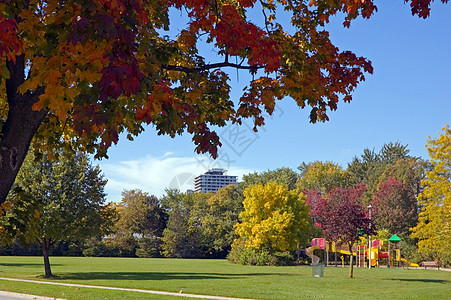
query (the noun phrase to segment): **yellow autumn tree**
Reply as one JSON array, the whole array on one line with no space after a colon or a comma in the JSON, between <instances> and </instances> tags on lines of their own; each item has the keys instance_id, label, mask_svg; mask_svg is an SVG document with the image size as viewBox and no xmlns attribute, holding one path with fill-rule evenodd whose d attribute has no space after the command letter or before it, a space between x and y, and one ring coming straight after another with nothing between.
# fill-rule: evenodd
<instances>
[{"instance_id":1,"label":"yellow autumn tree","mask_svg":"<svg viewBox=\"0 0 451 300\"><path fill-rule=\"evenodd\" d=\"M265 185L258 184L249 187L244 190L245 201L243 201L244 211L240 213L240 218L243 222L236 224L236 231L245 241L248 248L266 249L270 252L278 250L283 251L294 249L298 242L302 242L309 228L309 209L305 202L306 198L303 194L298 191L294 190L289 191L286 185L272 182Z\"/></svg>"},{"instance_id":2,"label":"yellow autumn tree","mask_svg":"<svg viewBox=\"0 0 451 300\"><path fill-rule=\"evenodd\" d=\"M316 161L308 163L303 162L298 168L301 173L300 178L298 182L298 188L302 190L306 189L307 190L315 189L323 193L328 192L337 187L347 187L351 185L351 178L350 174L337 164L332 162L326 162Z\"/></svg>"},{"instance_id":3,"label":"yellow autumn tree","mask_svg":"<svg viewBox=\"0 0 451 300\"><path fill-rule=\"evenodd\" d=\"M421 208L418 225L410 230L413 232L412 237L419 239L418 245L420 253L430 256L440 260L445 264L451 264L451 130L447 124L438 138L434 139L429 138L428 145L428 150L432 166L432 170L426 173L426 179L422 181L424 188L423 192L419 196L419 204Z\"/></svg>"}]
</instances>

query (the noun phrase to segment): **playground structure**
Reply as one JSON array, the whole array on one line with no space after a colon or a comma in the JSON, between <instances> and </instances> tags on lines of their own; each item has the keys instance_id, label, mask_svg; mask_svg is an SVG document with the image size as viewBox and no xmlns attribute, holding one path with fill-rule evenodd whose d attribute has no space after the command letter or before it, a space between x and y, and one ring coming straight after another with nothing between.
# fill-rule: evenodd
<instances>
[{"instance_id":1,"label":"playground structure","mask_svg":"<svg viewBox=\"0 0 451 300\"><path fill-rule=\"evenodd\" d=\"M329 263L329 254L334 253L335 266L337 266L337 261L338 255L341 255L342 265L344 265L343 259L343 255L352 256L356 258L355 263L357 267L369 267L369 261L371 261L371 267L379 267L382 258L387 266L388 267L402 267L401 261L412 267L419 267L419 264L412 263L401 257L400 242L401 240L396 234L389 239L388 251L381 251L383 244L381 240L377 239L372 241L370 252L367 245L353 245L351 253L347 244L338 245L334 242L328 242L323 238L314 238L311 242L311 247L306 249L306 255L312 259L312 264L314 265L318 264L321 258L313 253L317 249L323 250L323 256L322 260L323 264L328 265ZM398 247L397 249L391 249L391 243L395 243Z\"/></svg>"},{"instance_id":2,"label":"playground structure","mask_svg":"<svg viewBox=\"0 0 451 300\"><path fill-rule=\"evenodd\" d=\"M307 248L305 252L307 256L311 258L312 260L312 265L315 265L319 263L320 259L319 257L313 254L313 252L315 249L319 249L316 247L311 247Z\"/></svg>"}]
</instances>

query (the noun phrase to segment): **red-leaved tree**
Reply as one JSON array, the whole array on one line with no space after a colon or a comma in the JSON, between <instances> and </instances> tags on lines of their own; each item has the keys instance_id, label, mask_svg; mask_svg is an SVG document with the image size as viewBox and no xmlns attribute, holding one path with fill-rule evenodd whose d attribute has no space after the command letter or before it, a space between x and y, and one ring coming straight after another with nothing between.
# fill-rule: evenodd
<instances>
[{"instance_id":1,"label":"red-leaved tree","mask_svg":"<svg viewBox=\"0 0 451 300\"><path fill-rule=\"evenodd\" d=\"M315 208L313 208L314 214L322 214L318 220L323 231L324 236L329 240L339 242L343 242L347 244L351 253L353 244L357 242L360 234L373 234L374 227L370 228L370 220L367 211L362 202L362 197L366 190L365 185L359 185L354 188L345 188L337 187L327 194L327 200L322 198L318 199L315 195ZM349 277L353 278L353 257L351 254Z\"/></svg>"},{"instance_id":2,"label":"red-leaved tree","mask_svg":"<svg viewBox=\"0 0 451 300\"><path fill-rule=\"evenodd\" d=\"M327 204L319 190L314 189L310 189L312 190L304 190L303 193L307 196L306 203L309 205L310 209L309 215L313 218L314 224L317 227L322 228L322 226L325 222L325 217L327 208Z\"/></svg>"},{"instance_id":3,"label":"red-leaved tree","mask_svg":"<svg viewBox=\"0 0 451 300\"><path fill-rule=\"evenodd\" d=\"M411 189L402 183L390 177L386 182L380 185L378 190L372 203L373 209L373 213L372 218L381 229L388 229L391 234L397 234L402 233L409 234L409 228L414 227L418 220L418 206L417 201Z\"/></svg>"}]
</instances>

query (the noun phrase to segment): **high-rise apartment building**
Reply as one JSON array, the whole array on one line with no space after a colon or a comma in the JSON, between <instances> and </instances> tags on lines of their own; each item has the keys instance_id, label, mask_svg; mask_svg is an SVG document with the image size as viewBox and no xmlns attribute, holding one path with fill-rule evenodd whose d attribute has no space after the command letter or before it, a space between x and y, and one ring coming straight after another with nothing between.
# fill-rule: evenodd
<instances>
[{"instance_id":1,"label":"high-rise apartment building","mask_svg":"<svg viewBox=\"0 0 451 300\"><path fill-rule=\"evenodd\" d=\"M225 175L226 170L221 168L213 168L202 174L195 177L195 192L215 192L222 187L226 186L230 184L237 184L237 176Z\"/></svg>"}]
</instances>

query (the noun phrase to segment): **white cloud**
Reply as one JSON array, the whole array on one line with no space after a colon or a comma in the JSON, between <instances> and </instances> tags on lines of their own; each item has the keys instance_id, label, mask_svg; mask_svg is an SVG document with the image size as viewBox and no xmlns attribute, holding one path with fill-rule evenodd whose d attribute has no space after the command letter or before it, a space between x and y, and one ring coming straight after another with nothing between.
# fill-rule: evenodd
<instances>
[{"instance_id":1,"label":"white cloud","mask_svg":"<svg viewBox=\"0 0 451 300\"><path fill-rule=\"evenodd\" d=\"M220 160L213 160L207 156L189 157L176 157L172 152L168 152L160 157L154 157L149 155L138 159L118 162L104 161L99 164L105 176L108 180L105 190L108 195L108 201L119 202L121 199L121 192L125 189L140 189L161 198L164 193L164 188L177 188L183 192L189 189L194 189L194 176L204 173L208 169L214 167L222 167L228 170L228 174L238 176L238 180L242 180L242 175L256 171L250 169L228 166L223 160L222 165Z\"/></svg>"}]
</instances>

